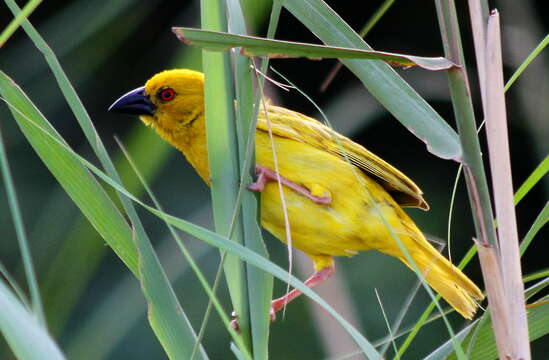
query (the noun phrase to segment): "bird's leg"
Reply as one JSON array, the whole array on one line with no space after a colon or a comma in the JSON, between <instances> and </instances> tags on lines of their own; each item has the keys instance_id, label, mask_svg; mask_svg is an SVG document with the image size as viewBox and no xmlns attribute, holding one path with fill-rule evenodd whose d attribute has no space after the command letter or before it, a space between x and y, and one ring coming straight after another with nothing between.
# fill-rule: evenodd
<instances>
[{"instance_id":1,"label":"bird's leg","mask_svg":"<svg viewBox=\"0 0 549 360\"><path fill-rule=\"evenodd\" d=\"M321 196L313 195L308 189L293 182L285 178L278 174L274 171L268 168L256 164L255 170L256 170L257 179L254 183L250 184L247 188L252 191L260 192L264 190L265 185L270 181L278 181L285 186L306 197L316 203L326 205L331 203L331 196Z\"/></svg>"},{"instance_id":2,"label":"bird's leg","mask_svg":"<svg viewBox=\"0 0 549 360\"><path fill-rule=\"evenodd\" d=\"M231 314L232 319L230 323L231 327L238 333L240 333L240 329L237 318L238 318L238 316L234 310Z\"/></svg>"},{"instance_id":3,"label":"bird's leg","mask_svg":"<svg viewBox=\"0 0 549 360\"><path fill-rule=\"evenodd\" d=\"M276 320L276 312L280 311L283 307L302 294L300 290L294 289L284 296L279 298L272 301L270 313L272 323ZM325 267L319 271L316 271L310 278L305 281L305 285L311 288L324 281L331 277L335 271L335 267L333 263L329 266Z\"/></svg>"}]
</instances>

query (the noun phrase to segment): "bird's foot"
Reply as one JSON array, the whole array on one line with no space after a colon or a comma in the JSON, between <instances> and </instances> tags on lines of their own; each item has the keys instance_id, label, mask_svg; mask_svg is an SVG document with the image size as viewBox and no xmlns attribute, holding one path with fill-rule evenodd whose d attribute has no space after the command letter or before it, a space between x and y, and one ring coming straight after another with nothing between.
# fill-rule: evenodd
<instances>
[{"instance_id":1,"label":"bird's foot","mask_svg":"<svg viewBox=\"0 0 549 360\"><path fill-rule=\"evenodd\" d=\"M240 333L240 327L238 321L238 316L234 310L231 314L232 319L230 323L231 327L238 333ZM276 313L275 309L271 306L269 313L271 323L276 321Z\"/></svg>"},{"instance_id":2,"label":"bird's foot","mask_svg":"<svg viewBox=\"0 0 549 360\"><path fill-rule=\"evenodd\" d=\"M238 333L240 333L240 329L237 318L238 318L238 316L234 310L231 314L232 319L230 323L231 327Z\"/></svg>"},{"instance_id":3,"label":"bird's foot","mask_svg":"<svg viewBox=\"0 0 549 360\"><path fill-rule=\"evenodd\" d=\"M276 311L272 308L274 307L271 307L269 312L270 318L270 322L272 323L276 321Z\"/></svg>"},{"instance_id":4,"label":"bird's foot","mask_svg":"<svg viewBox=\"0 0 549 360\"><path fill-rule=\"evenodd\" d=\"M325 263L325 267L316 272L309 278L305 281L305 285L311 288L331 277L335 271L335 267L331 258L323 255L321 258L326 258ZM294 289L285 295L272 301L269 313L271 323L276 321L276 313L283 309L288 304L296 298L301 295L301 291ZM231 325L238 333L240 330L237 319L238 317L234 310L231 315L232 318Z\"/></svg>"},{"instance_id":5,"label":"bird's foot","mask_svg":"<svg viewBox=\"0 0 549 360\"><path fill-rule=\"evenodd\" d=\"M257 179L254 183L250 184L247 188L252 191L262 192L265 186L270 181L280 181L281 184L308 198L314 202L320 204L327 205L331 203L332 199L328 191L317 185L312 185L312 192L306 188L287 179L270 169L256 164L255 170L256 170Z\"/></svg>"}]
</instances>

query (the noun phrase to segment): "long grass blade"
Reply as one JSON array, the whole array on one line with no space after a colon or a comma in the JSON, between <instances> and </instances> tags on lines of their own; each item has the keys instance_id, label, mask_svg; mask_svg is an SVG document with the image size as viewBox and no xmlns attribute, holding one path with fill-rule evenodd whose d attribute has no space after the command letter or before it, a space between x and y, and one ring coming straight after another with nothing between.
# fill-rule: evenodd
<instances>
[{"instance_id":1,"label":"long grass blade","mask_svg":"<svg viewBox=\"0 0 549 360\"><path fill-rule=\"evenodd\" d=\"M549 200L545 205L532 224L526 235L524 237L520 244L519 251L520 249L520 255L522 256L529 246L534 238L541 229L546 225L549 220Z\"/></svg>"},{"instance_id":2,"label":"long grass blade","mask_svg":"<svg viewBox=\"0 0 549 360\"><path fill-rule=\"evenodd\" d=\"M8 285L14 292L16 296L17 294L18 299L25 307L29 312L32 311L32 307L25 293L17 283L13 277L2 263L0 263L0 276L4 278Z\"/></svg>"},{"instance_id":3,"label":"long grass blade","mask_svg":"<svg viewBox=\"0 0 549 360\"><path fill-rule=\"evenodd\" d=\"M133 273L137 275L137 253L133 243L131 231L123 217L106 194L103 188L80 163L65 152L59 151L60 143L65 145L61 137L26 96L7 75L0 71L0 92L8 104L20 128L44 163L90 222L98 232L112 248Z\"/></svg>"},{"instance_id":4,"label":"long grass blade","mask_svg":"<svg viewBox=\"0 0 549 360\"><path fill-rule=\"evenodd\" d=\"M267 250L261 234L261 230L258 224L260 217L260 209L258 205L259 195L246 190L245 185L253 182L251 174L255 174L255 140L257 116L259 108L254 93L252 71L252 59L233 53L233 60L235 73L234 77L236 108L236 126L240 167L240 183L237 199L241 200L236 205L241 205L244 242L246 247L264 257L269 258ZM248 299L250 310L250 321L254 359L269 359L269 341L270 319L269 312L273 290L273 276L252 266L247 265L246 269L248 293ZM239 0L228 0L227 5L229 30L234 33L241 34L247 34L246 22Z\"/></svg>"},{"instance_id":5,"label":"long grass blade","mask_svg":"<svg viewBox=\"0 0 549 360\"><path fill-rule=\"evenodd\" d=\"M368 21L364 26L359 33L360 38L365 38L367 35L374 27L384 15L391 7L394 4L395 0L385 0L376 10L372 15ZM320 87L320 91L324 92L333 80L343 65L339 60L329 73L325 80L322 83Z\"/></svg>"},{"instance_id":6,"label":"long grass blade","mask_svg":"<svg viewBox=\"0 0 549 360\"><path fill-rule=\"evenodd\" d=\"M417 137L426 143L428 151L444 159L461 159L462 151L456 132L430 107L428 103L415 92L397 73L386 64L378 61L365 61L354 59L342 59L343 63L359 78L368 90L391 114ZM302 22L307 28L323 41L326 45L348 47L360 49L372 50L323 0L303 0L301 1L284 1L283 6Z\"/></svg>"},{"instance_id":7,"label":"long grass blade","mask_svg":"<svg viewBox=\"0 0 549 360\"><path fill-rule=\"evenodd\" d=\"M45 328L39 323L34 315L28 311L6 286L0 279L0 310L0 330L15 355L22 360L40 360L44 359L59 360L64 360L65 358L58 346L50 336Z\"/></svg>"},{"instance_id":8,"label":"long grass blade","mask_svg":"<svg viewBox=\"0 0 549 360\"><path fill-rule=\"evenodd\" d=\"M241 336L237 334L235 329L232 328L229 318L221 305L219 300L208 283L203 273L197 265L194 259L180 237L171 225L166 222L166 224L171 235L178 245L180 250L189 264L201 284L226 327L233 340L242 350L245 357L251 360L252 358L251 354L246 347ZM162 213L164 212L158 200L148 185L129 154L121 142L117 139L119 145L135 173L153 202L156 209ZM199 349L198 340L193 349L190 359L194 359L197 354L197 349Z\"/></svg>"},{"instance_id":9,"label":"long grass blade","mask_svg":"<svg viewBox=\"0 0 549 360\"><path fill-rule=\"evenodd\" d=\"M519 67L513 74L506 84L504 90L507 91L514 83L526 69L529 65L542 51L549 43L549 33L540 43L528 56Z\"/></svg>"},{"instance_id":10,"label":"long grass blade","mask_svg":"<svg viewBox=\"0 0 549 360\"><path fill-rule=\"evenodd\" d=\"M172 29L181 42L191 45L198 46L211 51L224 51L234 48L240 48L241 54L252 57L259 56L273 58L294 58L303 57L311 59L332 58L383 60L394 66L410 67L417 66L426 70L438 71L451 69L456 65L442 57L434 57L430 58L378 51L338 47L287 41L267 39L252 36L236 35L223 32L180 27Z\"/></svg>"},{"instance_id":11,"label":"long grass blade","mask_svg":"<svg viewBox=\"0 0 549 360\"><path fill-rule=\"evenodd\" d=\"M156 209L145 204L129 192L118 183L88 161L76 153L60 139L53 136L47 130L26 117L22 116L22 120L26 122L37 131L41 132L61 149L65 155L80 163L121 194L141 206L154 215L166 221L177 228L213 246L226 251L259 268L271 274L281 280L289 282L290 285L298 289L304 294L320 305L334 317L349 334L366 355L372 359L378 359L382 358L369 341L364 338L359 332L328 304L311 289L302 282L275 264L252 251L223 236L219 235L201 227L170 215L161 212Z\"/></svg>"},{"instance_id":12,"label":"long grass blade","mask_svg":"<svg viewBox=\"0 0 549 360\"><path fill-rule=\"evenodd\" d=\"M379 293L376 288L375 291L376 297L382 313L386 326L387 326L389 338L394 339L391 326L388 319L384 309L383 306ZM398 351L396 345L396 344L393 339L391 342L394 352L396 355ZM383 357L385 355L385 351L383 351L382 353ZM401 359L398 357L397 355L397 359Z\"/></svg>"},{"instance_id":13,"label":"long grass blade","mask_svg":"<svg viewBox=\"0 0 549 360\"><path fill-rule=\"evenodd\" d=\"M29 246L26 232L21 211L17 197L15 186L9 165L1 129L0 130L0 166L7 194L8 201L14 224L20 249L25 272L26 278L30 291L33 310L41 326L47 328L40 292Z\"/></svg>"},{"instance_id":14,"label":"long grass blade","mask_svg":"<svg viewBox=\"0 0 549 360\"><path fill-rule=\"evenodd\" d=\"M475 339L473 339L473 334L471 333L465 338L463 342L465 346L468 346L471 341L475 340L472 346L469 356L470 359L496 359L498 354L494 337L494 333L492 328L491 321L486 321L481 324ZM533 341L545 335L549 334L549 303L542 303L541 305L529 308L527 316L528 318L529 341ZM455 360L456 356L453 353L446 357L449 360Z\"/></svg>"},{"instance_id":15,"label":"long grass blade","mask_svg":"<svg viewBox=\"0 0 549 360\"><path fill-rule=\"evenodd\" d=\"M13 34L20 26L23 21L38 7L43 0L31 0L27 2L27 3L21 11L8 25L0 34L0 48L4 47L3 46Z\"/></svg>"},{"instance_id":16,"label":"long grass blade","mask_svg":"<svg viewBox=\"0 0 549 360\"><path fill-rule=\"evenodd\" d=\"M515 205L522 200L522 199L549 171L549 155L544 158L544 159L519 188L516 192L514 199Z\"/></svg>"},{"instance_id":17,"label":"long grass blade","mask_svg":"<svg viewBox=\"0 0 549 360\"><path fill-rule=\"evenodd\" d=\"M196 341L196 337L188 320L181 308L173 290L161 266L132 203L127 199L121 196L122 205L135 230L135 238L140 257L139 267L142 283L150 304L149 320L156 334L169 356L173 358L185 357L186 353L193 348ZM108 174L119 182L122 182L103 144L99 138L90 118L81 101L52 50L29 22L24 20L22 26L36 46L43 54L54 75L65 98L95 153ZM17 16L20 10L13 0L5 0L9 8ZM202 348L201 357L207 358Z\"/></svg>"},{"instance_id":18,"label":"long grass blade","mask_svg":"<svg viewBox=\"0 0 549 360\"><path fill-rule=\"evenodd\" d=\"M543 172L539 169L544 169L549 163L546 158L532 173L522 185L518 189L514 196L514 202L515 206L520 202L533 186L537 184L542 177L538 175ZM408 348L423 325L428 324L427 320L429 316L434 309L434 304L432 301L426 308L401 346L399 352L402 354ZM546 221L544 223L545 215L541 216L542 213L545 214L545 206L544 209L536 219L530 230L525 236L522 243L529 244ZM477 248L473 245L469 249L465 256L461 260L457 267L462 269L473 259L477 252ZM522 250L526 245L521 244L521 254L523 254L526 249ZM542 222L538 223L538 218ZM456 196L453 192L452 197Z\"/></svg>"},{"instance_id":19,"label":"long grass blade","mask_svg":"<svg viewBox=\"0 0 549 360\"><path fill-rule=\"evenodd\" d=\"M0 72L0 91L6 99L19 126L39 156L67 192L98 231L130 269L139 277L143 271L145 291L151 304L150 322L165 349L175 360L180 356L185 357L186 352L193 348L195 341L195 335L171 288L169 283L139 222L132 222L137 231L136 243L140 249L141 262L138 261L136 247L133 242L134 234L103 189L78 160L76 160L63 150L65 143L22 91L5 74ZM138 266L146 263L146 267Z\"/></svg>"},{"instance_id":20,"label":"long grass blade","mask_svg":"<svg viewBox=\"0 0 549 360\"><path fill-rule=\"evenodd\" d=\"M527 300L540 292L548 286L549 286L549 274L548 276L549 271L545 270L545 271L538 272L532 275L536 276L540 276L540 274L543 278L543 279L535 284L526 289L525 293L525 297ZM526 277L524 278L534 277L531 275Z\"/></svg>"},{"instance_id":21,"label":"long grass blade","mask_svg":"<svg viewBox=\"0 0 549 360\"><path fill-rule=\"evenodd\" d=\"M113 357L111 353L116 349L122 339L127 338L131 332L140 326L146 314L147 306L146 301L143 297L139 287L136 287L135 278L128 272L120 282L95 304L93 312L81 324L66 343L64 348L69 359L89 360L106 359ZM191 270L188 264L181 262L181 254L177 244L170 239L166 238L161 240L157 251L164 267L175 287L188 284L186 280L191 276ZM214 249L202 243L197 243L188 245L196 261L200 263L213 256ZM191 222L202 222L212 217L207 206L202 206L188 216ZM189 242L189 235L182 240ZM88 349L95 349L91 354ZM113 317L114 312L117 316ZM105 332L106 327L109 331Z\"/></svg>"},{"instance_id":22,"label":"long grass blade","mask_svg":"<svg viewBox=\"0 0 549 360\"><path fill-rule=\"evenodd\" d=\"M226 235L240 244L244 244L242 219L238 216L231 235L229 233L232 215L237 207L236 200L239 186L240 172L238 154L238 142L234 118L234 89L230 59L228 53L216 53L208 51L203 51L202 58L203 69L205 78L204 92L207 146L215 229L219 234ZM233 307L237 315L240 329L247 347L251 347L249 308L247 289L247 281L243 263L238 257L227 255L223 264ZM201 27L208 30L223 31L227 30L227 20L225 2L218 0L201 0Z\"/></svg>"},{"instance_id":23,"label":"long grass blade","mask_svg":"<svg viewBox=\"0 0 549 360\"><path fill-rule=\"evenodd\" d=\"M439 347L434 351L426 357L425 356L424 360L439 360L446 359L447 356L452 353L453 349L452 341L449 340ZM464 340L469 333L474 329L475 329L478 324L479 320L477 320L456 334L456 337L460 342Z\"/></svg>"}]
</instances>

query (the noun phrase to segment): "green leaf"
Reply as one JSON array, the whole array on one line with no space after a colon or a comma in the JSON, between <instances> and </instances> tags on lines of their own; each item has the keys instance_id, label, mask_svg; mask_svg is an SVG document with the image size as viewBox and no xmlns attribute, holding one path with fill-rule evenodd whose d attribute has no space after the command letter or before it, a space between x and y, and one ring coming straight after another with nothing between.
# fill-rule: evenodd
<instances>
[{"instance_id":1,"label":"green leaf","mask_svg":"<svg viewBox=\"0 0 549 360\"><path fill-rule=\"evenodd\" d=\"M464 341L464 347L467 348L470 344L471 340L475 339L469 354L469 359L479 359L485 360L496 359L498 356L492 328L491 321L485 321L481 326L477 333L473 332L466 337ZM527 314L528 324L529 340L533 341L549 333L549 304L546 297L545 301L540 301L539 306L530 306ZM456 359L455 355L453 352L448 358L448 360ZM490 317L487 312L487 317Z\"/></svg>"},{"instance_id":2,"label":"green leaf","mask_svg":"<svg viewBox=\"0 0 549 360\"><path fill-rule=\"evenodd\" d=\"M243 225L241 217L233 217L234 213L238 211L237 194L239 186L240 172L238 157L238 141L236 132L234 106L234 87L229 53L217 53L203 50L202 59L203 69L205 77L204 93L207 144L208 150L208 159L211 182L211 190L215 229L217 233L227 236L235 242L244 243ZM224 269L233 307L239 319L240 330L247 346L251 348L248 296L247 289L247 281L244 265L240 259L230 254L224 257ZM201 23L203 28L218 30L227 30L227 23L225 9L225 2L220 0L203 0L201 4Z\"/></svg>"},{"instance_id":3,"label":"green leaf","mask_svg":"<svg viewBox=\"0 0 549 360\"><path fill-rule=\"evenodd\" d=\"M311 289L301 281L277 265L265 258L235 242L224 237L181 219L160 212L142 203L139 204L144 206L147 210L160 217L172 225L211 245L224 250L236 256L250 264L270 273L280 280L288 283L316 302L332 315L350 335L370 360L382 358L371 344L350 324L336 311L318 295ZM138 199L132 198L135 202ZM132 195L125 193L126 196Z\"/></svg>"},{"instance_id":4,"label":"green leaf","mask_svg":"<svg viewBox=\"0 0 549 360\"><path fill-rule=\"evenodd\" d=\"M131 236L135 235L136 244L139 250L139 277L149 304L149 322L167 354L172 359L185 359L189 357L197 341L196 337L188 319L184 313L161 265L132 203L122 196L121 201L126 214L133 225ZM109 175L117 181L122 182L106 150L97 133L85 108L52 50L29 21L23 21L22 26L34 44L43 54L46 61L50 67L63 94L94 152ZM13 0L6 0L7 5L16 17L21 11ZM200 347L200 358L207 358L204 349ZM63 174L59 174L58 178L64 178ZM41 132L41 136L47 135Z\"/></svg>"},{"instance_id":5,"label":"green leaf","mask_svg":"<svg viewBox=\"0 0 549 360\"><path fill-rule=\"evenodd\" d=\"M547 270L539 272L532 275L541 275L540 273L544 273L544 277L545 276L542 280L531 286L525 290L525 299L527 300L541 291L548 286L549 286L549 277L548 272ZM527 277L524 278L525 282Z\"/></svg>"},{"instance_id":6,"label":"green leaf","mask_svg":"<svg viewBox=\"0 0 549 360\"><path fill-rule=\"evenodd\" d=\"M125 220L108 196L103 188L80 162L62 150L62 146L57 141L64 142L60 136L17 85L4 73L0 71L0 92L9 105L15 119L21 130L29 142L46 166L97 231L133 273L137 275L137 253L132 240L132 232ZM48 131L47 135L36 126Z\"/></svg>"},{"instance_id":7,"label":"green leaf","mask_svg":"<svg viewBox=\"0 0 549 360\"><path fill-rule=\"evenodd\" d=\"M519 203L523 197L541 178L539 175L539 170L545 162L545 159L533 172L517 191L514 196L514 202L516 206ZM401 346L401 353L403 353L413 340L423 325L434 308L434 304L432 301L426 308L414 326L412 330ZM541 228L537 220L540 219L544 219L543 214L547 207L547 203L544 208L521 243L521 249L525 248ZM460 262L458 268L463 269L473 258L477 252L476 246L472 246ZM525 282L537 279L543 276L543 272L539 276L533 275L531 279L527 278L524 279ZM522 196L518 193L524 188L525 188L524 192ZM524 251L526 250L521 250L521 255ZM458 177L460 171L458 169ZM526 245L522 245L523 242Z\"/></svg>"},{"instance_id":8,"label":"green leaf","mask_svg":"<svg viewBox=\"0 0 549 360\"><path fill-rule=\"evenodd\" d=\"M529 54L527 58L519 67L513 74L506 84L504 90L507 91L513 84L518 78L526 69L529 65L542 51L549 43L549 34L544 37L544 38L533 51Z\"/></svg>"},{"instance_id":9,"label":"green leaf","mask_svg":"<svg viewBox=\"0 0 549 360\"><path fill-rule=\"evenodd\" d=\"M40 325L35 316L27 311L27 310L5 284L4 282L0 280L0 329L5 338L16 357L21 360L40 360L44 359L53 360L63 360L65 357L57 345L44 328Z\"/></svg>"},{"instance_id":10,"label":"green leaf","mask_svg":"<svg viewBox=\"0 0 549 360\"><path fill-rule=\"evenodd\" d=\"M149 320L157 336L171 359L187 359L196 343L196 337L189 322L181 308L168 280L140 223L133 222L136 232L135 240L139 251L139 261L133 240L135 235L102 187L81 163L66 151L66 144L60 136L15 83L1 71L0 73L0 92L5 97L20 128L39 156L83 213L104 239L140 280L150 305ZM207 359L206 355L201 347L200 358Z\"/></svg>"},{"instance_id":11,"label":"green leaf","mask_svg":"<svg viewBox=\"0 0 549 360\"><path fill-rule=\"evenodd\" d=\"M119 184L81 156L76 153L60 139L56 138L45 129L30 121L28 121L30 126L41 132L55 143L64 155L68 156L72 156L75 161L78 161L90 170L96 175L123 195L140 205L150 212L166 222L207 243L220 249L228 252L256 267L270 273L281 280L287 282L292 286L298 289L304 294L316 302L332 315L351 336L366 355L372 359L382 358L369 341L364 338L358 331L327 303L310 288L298 279L267 259L233 241L227 238L196 225L162 212L145 204L128 192ZM22 117L23 122L29 120L29 119Z\"/></svg>"},{"instance_id":12,"label":"green leaf","mask_svg":"<svg viewBox=\"0 0 549 360\"><path fill-rule=\"evenodd\" d=\"M36 8L43 0L29 0L23 9L9 24L2 32L0 35L0 49L7 41L20 26L22 21L26 19Z\"/></svg>"},{"instance_id":13,"label":"green leaf","mask_svg":"<svg viewBox=\"0 0 549 360\"><path fill-rule=\"evenodd\" d=\"M444 359L454 350L454 346L451 341L447 341L426 357L425 356L424 360L440 360ZM455 335L456 339L461 342L471 331L475 329L479 322L479 320L475 320L474 322L463 329Z\"/></svg>"},{"instance_id":14,"label":"green leaf","mask_svg":"<svg viewBox=\"0 0 549 360\"><path fill-rule=\"evenodd\" d=\"M519 188L516 192L514 197L515 205L519 203L526 194L540 181L543 176L549 172L549 154L536 168L523 184Z\"/></svg>"},{"instance_id":15,"label":"green leaf","mask_svg":"<svg viewBox=\"0 0 549 360\"><path fill-rule=\"evenodd\" d=\"M342 59L341 61L359 78L372 95L408 129L421 140L425 142L429 151L435 155L445 159L461 160L462 150L456 133L432 108L424 99L420 96L387 64L377 61L366 61L355 59ZM283 6L288 10L327 45L347 47L368 50L372 50L330 7L320 0L303 0L299 1L284 1Z\"/></svg>"},{"instance_id":16,"label":"green leaf","mask_svg":"<svg viewBox=\"0 0 549 360\"><path fill-rule=\"evenodd\" d=\"M252 182L251 175L255 166L255 140L257 115L256 98L254 93L252 75L252 66L250 58L235 54L233 60L235 72L234 77L236 101L236 126L241 179L238 191L238 197L241 201L242 210L241 214L245 246L264 257L269 258L267 250L263 240L259 223L260 217L258 203L258 194L245 190L245 185ZM253 266L247 264L246 270L247 280L248 301L250 310L250 324L254 359L268 359L270 320L269 312L273 291L273 276ZM228 0L227 6L230 31L242 34L246 34L246 25L239 0Z\"/></svg>"},{"instance_id":17,"label":"green leaf","mask_svg":"<svg viewBox=\"0 0 549 360\"><path fill-rule=\"evenodd\" d=\"M410 67L415 66L434 71L447 70L457 65L442 57L422 57L378 51L310 44L305 43L267 39L252 36L238 35L222 32L180 27L175 27L171 29L181 41L189 45L198 46L213 51L225 51L232 48L241 47L241 54L248 56L265 56L271 58L288 58L305 57L311 59L336 58L378 60L383 60L394 66Z\"/></svg>"},{"instance_id":18,"label":"green leaf","mask_svg":"<svg viewBox=\"0 0 549 360\"><path fill-rule=\"evenodd\" d=\"M533 239L539 231L549 220L549 200L534 221L534 222L529 230L520 244L520 255L522 256L530 244Z\"/></svg>"},{"instance_id":19,"label":"green leaf","mask_svg":"<svg viewBox=\"0 0 549 360\"><path fill-rule=\"evenodd\" d=\"M16 232L28 286L31 297L33 310L39 322L42 326L46 326L46 321L43 310L42 301L34 267L21 211L16 192L15 183L12 177L1 129L0 132L0 166L10 210ZM7 280L12 281L8 274ZM18 288L14 288L18 291Z\"/></svg>"}]
</instances>

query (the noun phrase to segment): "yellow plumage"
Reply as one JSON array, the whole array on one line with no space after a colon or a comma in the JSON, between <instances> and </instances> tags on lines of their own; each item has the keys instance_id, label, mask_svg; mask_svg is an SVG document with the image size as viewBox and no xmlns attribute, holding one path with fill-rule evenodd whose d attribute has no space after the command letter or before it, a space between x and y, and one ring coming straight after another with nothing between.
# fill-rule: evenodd
<instances>
[{"instance_id":1,"label":"yellow plumage","mask_svg":"<svg viewBox=\"0 0 549 360\"><path fill-rule=\"evenodd\" d=\"M314 119L284 108L268 105L267 114L260 111L256 136L256 163L274 171L273 151L267 129L267 120L272 128L280 175L291 182L307 189L311 195L330 199L328 204L316 202L286 186L282 187L287 206L293 246L307 254L314 261L316 273L333 266L332 256L351 256L360 251L374 249L398 258L409 265L385 223L389 224L424 275L426 282L464 317L471 318L477 309L476 301L483 298L481 290L428 243L421 232L401 207L407 206L428 209L420 190L409 178L369 151ZM151 78L145 85L143 95L151 102L151 112L140 116L143 122L156 130L158 134L182 152L205 182L209 183L209 175L206 144L203 93L203 75L195 71L181 69L162 72ZM261 205L262 225L282 242L286 239L283 213L278 185L272 181L266 183L261 193ZM174 97L168 100L166 89L173 89Z\"/></svg>"}]
</instances>

